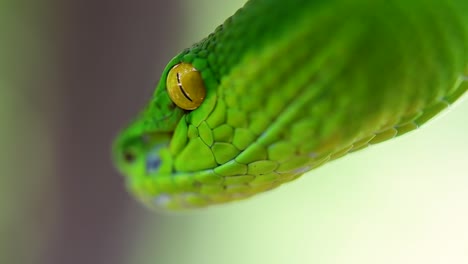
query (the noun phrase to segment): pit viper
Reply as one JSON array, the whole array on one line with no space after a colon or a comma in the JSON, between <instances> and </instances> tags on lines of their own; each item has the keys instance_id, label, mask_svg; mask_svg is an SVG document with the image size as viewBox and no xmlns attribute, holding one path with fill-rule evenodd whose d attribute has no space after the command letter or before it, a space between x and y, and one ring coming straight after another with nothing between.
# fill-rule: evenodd
<instances>
[{"instance_id":1,"label":"pit viper","mask_svg":"<svg viewBox=\"0 0 468 264\"><path fill-rule=\"evenodd\" d=\"M468 88L468 0L454 0L250 0L204 39L179 53L167 65L149 103L133 122L119 134L113 145L113 157L117 167L125 177L127 187L137 198L151 207L171 210L203 207L246 198L280 186L330 161L380 142L402 135L419 127L462 96Z\"/></svg>"}]
</instances>

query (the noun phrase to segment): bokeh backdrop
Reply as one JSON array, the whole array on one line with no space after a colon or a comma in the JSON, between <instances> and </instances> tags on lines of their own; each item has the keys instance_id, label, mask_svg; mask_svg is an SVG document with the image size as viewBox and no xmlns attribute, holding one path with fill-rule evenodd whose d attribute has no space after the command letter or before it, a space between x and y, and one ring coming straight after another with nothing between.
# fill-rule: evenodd
<instances>
[{"instance_id":1,"label":"bokeh backdrop","mask_svg":"<svg viewBox=\"0 0 468 264\"><path fill-rule=\"evenodd\" d=\"M99 0L0 0L0 222L0 263L77 264L110 263L114 264L243 263L312 263L316 264L357 263L468 263L468 99L460 102L420 130L330 163L280 188L245 201L181 214L160 214L149 211L134 200L124 189L122 177L114 170L110 158L110 147L113 137L147 102L166 62L179 51L204 37L246 1L238 0L221 1L207 0L149 1Z\"/></svg>"}]
</instances>

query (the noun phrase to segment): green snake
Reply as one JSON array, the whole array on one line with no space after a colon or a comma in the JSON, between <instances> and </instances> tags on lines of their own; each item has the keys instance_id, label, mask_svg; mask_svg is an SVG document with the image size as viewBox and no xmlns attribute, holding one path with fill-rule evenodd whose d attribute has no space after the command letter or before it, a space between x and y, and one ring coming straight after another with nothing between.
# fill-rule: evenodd
<instances>
[{"instance_id":1,"label":"green snake","mask_svg":"<svg viewBox=\"0 0 468 264\"><path fill-rule=\"evenodd\" d=\"M128 188L138 199L153 208L173 209L196 208L243 199L272 189L330 161L377 143L402 135L417 128L462 96L468 88L468 1L464 0L329 0L250 0L206 38L181 52L167 64L148 106L118 137L114 143L113 154L116 165L125 177Z\"/></svg>"}]
</instances>

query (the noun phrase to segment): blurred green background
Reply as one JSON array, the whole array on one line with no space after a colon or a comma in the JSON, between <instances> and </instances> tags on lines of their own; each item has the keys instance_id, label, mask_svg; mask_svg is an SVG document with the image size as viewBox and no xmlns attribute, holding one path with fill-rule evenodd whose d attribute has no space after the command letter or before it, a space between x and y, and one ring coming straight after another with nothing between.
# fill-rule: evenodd
<instances>
[{"instance_id":1,"label":"blurred green background","mask_svg":"<svg viewBox=\"0 0 468 264\"><path fill-rule=\"evenodd\" d=\"M122 179L113 168L110 159L110 145L113 137L146 103L166 62L179 51L202 38L236 10L245 1L182 0L176 1L0 0L0 146L4 149L0 153L0 263L80 263L146 264L155 263L314 263L468 263L468 128L468 100L460 102L420 130L328 164L283 187L245 201L187 213L173 214L158 214L146 210L125 192Z\"/></svg>"}]
</instances>

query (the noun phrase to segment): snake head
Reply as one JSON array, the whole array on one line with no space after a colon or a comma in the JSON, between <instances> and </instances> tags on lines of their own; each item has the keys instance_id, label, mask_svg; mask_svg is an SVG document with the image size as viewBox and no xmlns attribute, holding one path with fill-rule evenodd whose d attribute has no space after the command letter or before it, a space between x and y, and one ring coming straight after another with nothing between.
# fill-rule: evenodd
<instances>
[{"instance_id":1,"label":"snake head","mask_svg":"<svg viewBox=\"0 0 468 264\"><path fill-rule=\"evenodd\" d=\"M211 56L197 45L181 53L166 66L151 102L134 123L121 133L114 146L115 160L120 171L125 175L126 185L133 194L151 208L162 209L182 209L203 207L243 199L277 187L284 183L295 179L305 172L330 160L330 152L316 150L345 147L336 143L339 137L334 131L320 134L321 120L303 119L308 110L311 116L320 115L323 107L309 109L310 101L320 98L323 84L334 76L334 72L321 75L319 71L328 59L330 53L324 53L311 59L304 59L304 49L291 49L289 41L270 49L246 55L238 66L228 70L215 60L223 56ZM288 51L290 55L287 61L283 61L280 67L270 67L280 59L277 54L283 54ZM295 71L294 79L280 73ZM323 148L317 145L318 141L328 143ZM205 89L202 93L196 92L199 85ZM299 31L297 44L304 37ZM310 140L302 140L311 131ZM312 82L317 89L307 89ZM304 67L298 67L298 63L305 63ZM281 83L283 89L275 89ZM180 65L186 66L178 71ZM188 76L181 76L185 72Z\"/></svg>"},{"instance_id":2,"label":"snake head","mask_svg":"<svg viewBox=\"0 0 468 264\"><path fill-rule=\"evenodd\" d=\"M131 193L151 208L162 209L177 209L194 208L241 199L277 186L291 177L275 182L280 174L272 171L278 166L277 161L265 161L266 148L254 143L255 137L261 135L262 127L269 125L266 119L260 120L249 130L243 113L233 108L229 109L220 91L220 81L207 65L206 60L194 59L192 49L174 58L166 67L152 99L145 111L120 134L114 144L114 160L121 173L125 175L126 184ZM193 86L203 86L203 93L194 91ZM193 106L195 100L199 100L199 105ZM182 76L184 70L187 76ZM180 70L179 65L185 67Z\"/></svg>"},{"instance_id":3,"label":"snake head","mask_svg":"<svg viewBox=\"0 0 468 264\"><path fill-rule=\"evenodd\" d=\"M257 62L254 70L241 67L233 70L229 78L219 79L207 65L206 61L199 59L193 59L192 50L173 59L167 66L158 85L154 96L146 110L142 112L137 120L121 133L114 145L114 159L119 169L125 177L127 187L136 197L151 208L162 209L182 209L202 207L246 198L261 192L272 189L303 174L311 166L325 161L328 157L317 157L309 152L300 153L298 147L282 139L278 129L268 129L276 118L278 109L287 106L282 103L283 97L279 96L252 97L248 96L239 97L230 93L232 87L246 88L255 80L258 85L249 90L253 93L261 93L263 88L268 86L266 82L276 82L276 79L258 77L265 66ZM178 74L170 71L183 64L195 68L202 80L198 80L189 69L189 82ZM205 90L200 104L193 109L194 94L192 84L198 86L202 83ZM175 88L183 102L178 102L177 96L171 95L171 87ZM259 106L263 102L268 109L264 112ZM304 126L301 122L297 127L302 130ZM170 75L175 76L175 81L170 79ZM252 57L251 61L257 61L257 57Z\"/></svg>"},{"instance_id":4,"label":"snake head","mask_svg":"<svg viewBox=\"0 0 468 264\"><path fill-rule=\"evenodd\" d=\"M200 203L200 190L203 182L213 183L217 180L219 189L223 189L221 185L222 179L218 175L214 175L213 169L218 166L210 149L201 139L200 134L211 133L205 121L206 117L212 112L216 102L216 94L217 82L205 74L209 71L198 65L200 70L194 68L188 56L181 54L169 62L164 71L150 103L134 122L129 125L117 138L113 145L114 161L119 171L125 176L126 184L129 190L147 205L157 209L176 209L196 207L208 204L212 202ZM201 123L206 128L204 133L199 128Z\"/></svg>"}]
</instances>

